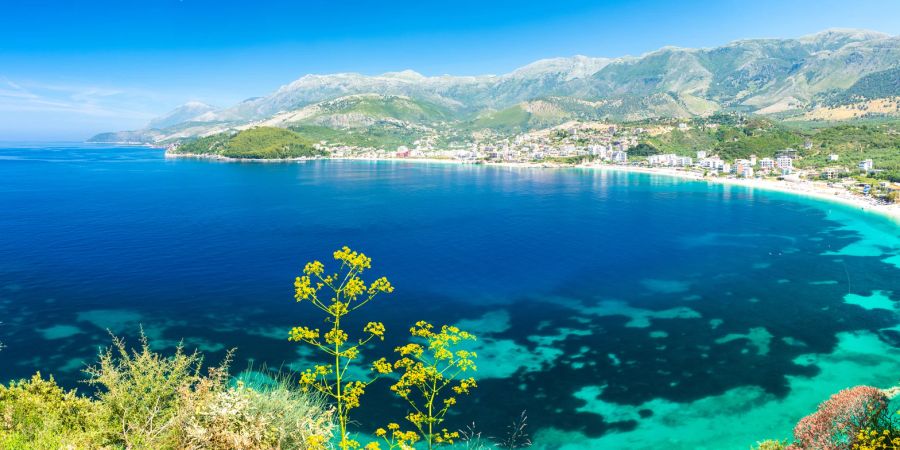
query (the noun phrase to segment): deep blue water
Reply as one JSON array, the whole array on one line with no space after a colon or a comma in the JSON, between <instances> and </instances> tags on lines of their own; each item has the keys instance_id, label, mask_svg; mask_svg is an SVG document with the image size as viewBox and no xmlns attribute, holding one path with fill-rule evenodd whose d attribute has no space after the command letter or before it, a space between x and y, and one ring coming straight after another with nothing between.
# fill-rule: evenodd
<instances>
[{"instance_id":1,"label":"deep blue water","mask_svg":"<svg viewBox=\"0 0 900 450\"><path fill-rule=\"evenodd\" d=\"M744 426L730 433L739 443L781 434L836 386L876 382L897 374L872 373L900 365L895 304L900 299L900 247L896 223L842 206L783 194L641 174L583 169L530 169L399 162L324 161L292 164L246 164L164 159L161 150L77 145L0 145L0 323L0 379L25 377L39 370L75 387L81 370L109 340L106 329L133 338L141 324L158 348L171 349L180 338L215 361L230 347L238 347L236 367L268 365L301 368L309 362L285 337L290 326L308 323L311 310L293 301L292 282L306 261L325 258L345 244L374 258L373 276L387 275L397 291L380 300L366 320L384 320L393 339L370 354L387 353L415 320L464 324L479 336L481 386L473 397L462 401L450 427L474 422L488 434L497 434L524 409L539 447L616 448L631 435L631 447L699 448L689 435L701 418L660 419L664 409L710 411ZM370 431L390 413L402 417L403 407L374 384L359 415L360 431ZM776 405L787 411L780 426L739 417L749 410ZM751 391L760 398L741 407L738 394ZM873 363L865 348L878 352Z\"/></svg>"}]
</instances>

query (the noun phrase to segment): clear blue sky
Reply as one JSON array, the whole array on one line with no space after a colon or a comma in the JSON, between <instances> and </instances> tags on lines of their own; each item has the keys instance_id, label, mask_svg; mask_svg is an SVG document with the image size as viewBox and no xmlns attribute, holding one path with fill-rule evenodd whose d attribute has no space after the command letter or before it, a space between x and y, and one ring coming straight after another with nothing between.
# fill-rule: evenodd
<instances>
[{"instance_id":1,"label":"clear blue sky","mask_svg":"<svg viewBox=\"0 0 900 450\"><path fill-rule=\"evenodd\" d=\"M139 128L152 117L191 99L223 106L264 94L307 73L350 71L373 74L410 68L428 75L502 73L541 58L579 54L610 57L640 54L663 46L708 47L743 38L795 37L833 27L870 29L900 35L900 1L891 0L617 1L518 1L494 0L433 2L400 0L379 2L296 0L285 1L169 0L64 1L6 0L0 10L0 140L43 139L81 139L98 131Z\"/></svg>"}]
</instances>

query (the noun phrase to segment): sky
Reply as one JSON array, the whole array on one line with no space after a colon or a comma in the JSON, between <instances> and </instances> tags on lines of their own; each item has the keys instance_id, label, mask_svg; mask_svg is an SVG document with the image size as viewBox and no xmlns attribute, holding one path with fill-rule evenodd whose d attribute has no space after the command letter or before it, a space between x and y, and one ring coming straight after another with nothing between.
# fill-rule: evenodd
<instances>
[{"instance_id":1,"label":"sky","mask_svg":"<svg viewBox=\"0 0 900 450\"><path fill-rule=\"evenodd\" d=\"M861 28L900 35L900 0L743 0L543 1L473 0L433 2L401 0L374 2L299 0L283 1L171 0L59 1L33 0L4 0L0 6L0 141L45 140L82 140L97 132L142 128L149 120L190 100L228 107L246 98L264 95L308 73L356 72L370 74L411 69L427 75L501 74L542 58L577 55L612 57L642 54L664 46L711 47L744 38L797 37L830 28Z\"/></svg>"}]
</instances>

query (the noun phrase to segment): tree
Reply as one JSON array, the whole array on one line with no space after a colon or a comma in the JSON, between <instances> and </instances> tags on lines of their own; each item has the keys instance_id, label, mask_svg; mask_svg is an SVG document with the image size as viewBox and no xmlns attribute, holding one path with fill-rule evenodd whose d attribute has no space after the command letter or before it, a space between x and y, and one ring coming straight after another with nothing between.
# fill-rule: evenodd
<instances>
[{"instance_id":1,"label":"tree","mask_svg":"<svg viewBox=\"0 0 900 450\"><path fill-rule=\"evenodd\" d=\"M630 156L642 156L644 157L659 154L661 153L658 148L650 144L646 143L641 143L627 150Z\"/></svg>"}]
</instances>

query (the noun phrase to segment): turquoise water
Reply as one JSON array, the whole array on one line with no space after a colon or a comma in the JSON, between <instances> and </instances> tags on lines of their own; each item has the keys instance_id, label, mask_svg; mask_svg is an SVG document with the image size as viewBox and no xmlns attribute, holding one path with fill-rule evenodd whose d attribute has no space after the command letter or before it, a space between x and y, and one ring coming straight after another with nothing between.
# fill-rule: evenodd
<instances>
[{"instance_id":1,"label":"turquoise water","mask_svg":"<svg viewBox=\"0 0 900 450\"><path fill-rule=\"evenodd\" d=\"M835 390L857 384L895 385L900 371L900 239L896 223L840 205L777 193L642 174L582 169L529 169L398 162L326 161L290 164L238 164L164 159L159 149L51 145L0 146L0 322L0 379L25 377L37 370L55 375L63 384L78 386L79 372L109 340L106 329L133 338L141 324L159 349L172 349L181 338L216 362L227 348L238 347L236 368L262 365L298 369L311 363L310 355L285 339L291 325L309 324L309 309L292 301L292 281L307 260L324 258L343 244L364 251L374 259L373 275L387 275L397 288L365 320L384 320L390 337L370 358L387 354L416 320L459 324L479 335L479 387L475 396L462 400L449 426L457 429L473 422L486 435L499 436L524 409L537 448L591 448L744 449L760 438L788 436L793 423ZM361 433L402 417L406 410L381 385L373 385L357 417Z\"/></svg>"}]
</instances>

